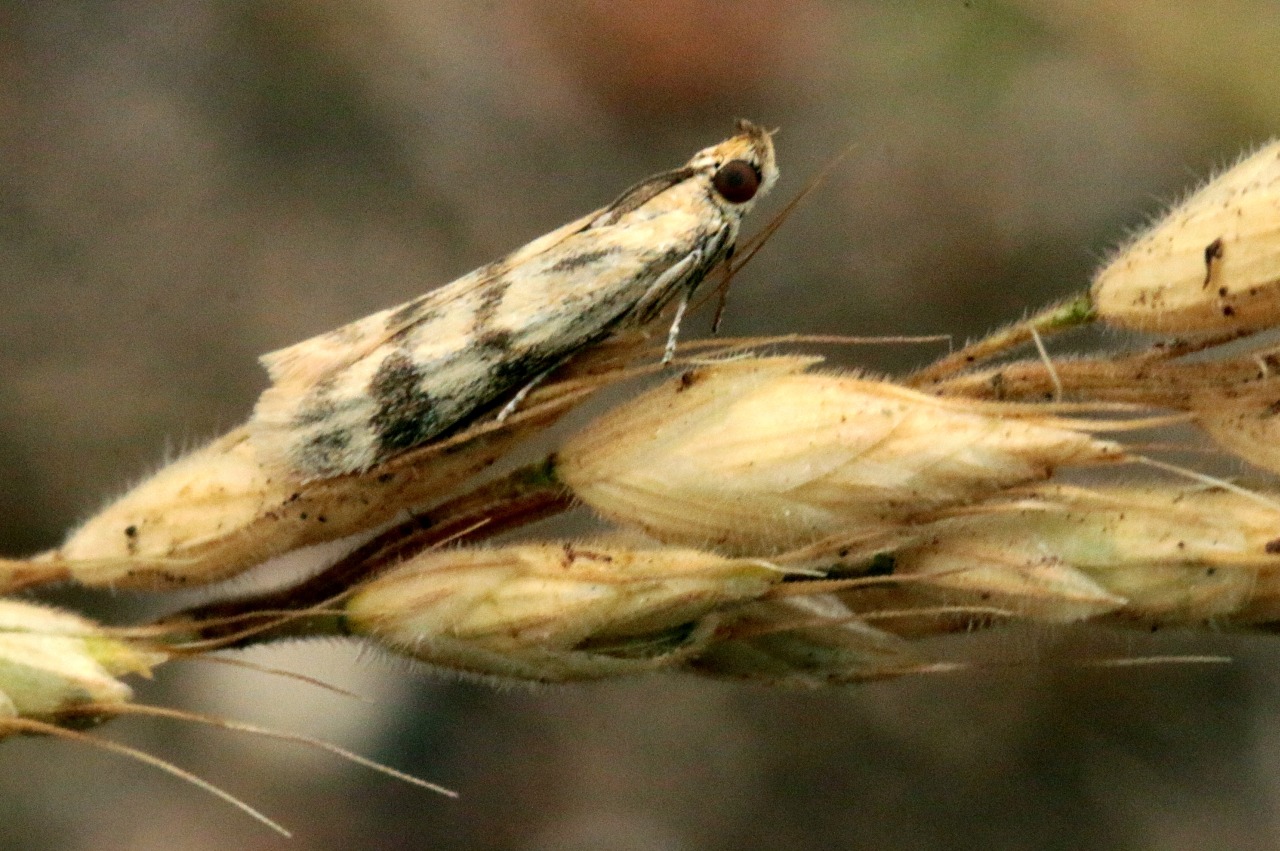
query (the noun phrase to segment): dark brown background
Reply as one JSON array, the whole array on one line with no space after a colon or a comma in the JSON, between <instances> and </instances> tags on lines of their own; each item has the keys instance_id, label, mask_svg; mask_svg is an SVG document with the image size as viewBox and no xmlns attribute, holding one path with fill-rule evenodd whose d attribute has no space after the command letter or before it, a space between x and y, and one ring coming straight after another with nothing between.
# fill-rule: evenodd
<instances>
[{"instance_id":1,"label":"dark brown background","mask_svg":"<svg viewBox=\"0 0 1280 851\"><path fill-rule=\"evenodd\" d=\"M753 223L757 226L834 154L853 143L852 154L736 283L726 333L974 334L1079 288L1112 244L1204 174L1280 128L1280 10L1272 0L1080 0L845 2L831 0L472 2L415 0L46 2L0 2L0 551L15 554L54 545L65 529L173 453L241 421L265 383L255 355L420 293L610 199L624 186L726 136L739 115L775 126L784 181ZM986 642L987 670L805 694L673 677L538 690L458 684L339 643L280 648L249 657L333 680L377 699L369 706L259 674L197 663L165 669L145 699L321 735L458 789L463 799L450 802L298 749L155 721L118 722L102 732L172 758L249 799L298 832L290 848L666 849L809 848L1226 848L1273 845L1280 825L1280 730L1274 640L1199 636L1188 640L1032 632ZM278 840L218 802L153 770L65 744L25 740L0 745L0 846L27 849L275 848ZM1096 670L1070 664L1091 656L1190 650L1234 654L1232 666ZM842 362L893 371L928 356L919 346L837 352ZM173 601L74 595L63 598L120 622Z\"/></svg>"}]
</instances>

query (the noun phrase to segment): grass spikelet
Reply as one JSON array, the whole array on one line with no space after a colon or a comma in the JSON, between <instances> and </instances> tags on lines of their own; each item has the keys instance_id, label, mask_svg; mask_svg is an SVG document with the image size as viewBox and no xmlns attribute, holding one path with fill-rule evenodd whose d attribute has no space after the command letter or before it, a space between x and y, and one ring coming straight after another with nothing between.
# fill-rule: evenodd
<instances>
[{"instance_id":1,"label":"grass spikelet","mask_svg":"<svg viewBox=\"0 0 1280 851\"><path fill-rule=\"evenodd\" d=\"M944 506L965 503L1009 487L1046 478L1061 466L1111 463L1125 458L1124 449L1050 413L930 397L889 382L806 371L815 361L801 358L754 358L700 367L609 413L568 441L557 456L556 474L582 500L608 519L638 528L666 543L710 548L734 555L777 553L835 534L881 529Z\"/></svg>"},{"instance_id":2,"label":"grass spikelet","mask_svg":"<svg viewBox=\"0 0 1280 851\"><path fill-rule=\"evenodd\" d=\"M76 716L76 710L88 704L101 708L128 703L133 692L119 677L130 674L149 676L152 668L168 658L163 654L145 650L118 638L91 621L76 614L33 603L0 599L0 718L24 718L55 724Z\"/></svg>"},{"instance_id":3,"label":"grass spikelet","mask_svg":"<svg viewBox=\"0 0 1280 851\"><path fill-rule=\"evenodd\" d=\"M1094 278L1091 299L1099 317L1110 324L1134 330L1198 335L1271 327L1280 319L1280 227L1274 214L1280 198L1280 142L1270 142L1215 178L1123 248Z\"/></svg>"},{"instance_id":4,"label":"grass spikelet","mask_svg":"<svg viewBox=\"0 0 1280 851\"><path fill-rule=\"evenodd\" d=\"M701 649L714 632L714 613L730 605L760 598L785 575L773 567L686 549L636 549L564 542L489 548L459 548L424 554L355 590L346 605L346 626L351 632L442 667L468 673L545 682L604 677L671 666Z\"/></svg>"}]
</instances>

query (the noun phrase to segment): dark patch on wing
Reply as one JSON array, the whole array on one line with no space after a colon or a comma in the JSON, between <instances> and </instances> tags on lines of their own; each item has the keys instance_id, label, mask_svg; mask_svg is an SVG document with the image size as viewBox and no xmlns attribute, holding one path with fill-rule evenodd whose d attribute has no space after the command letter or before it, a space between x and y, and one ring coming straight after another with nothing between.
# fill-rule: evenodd
<instances>
[{"instance_id":1,"label":"dark patch on wing","mask_svg":"<svg viewBox=\"0 0 1280 851\"><path fill-rule=\"evenodd\" d=\"M616 247L591 251L568 257L558 261L548 268L548 272L569 272L595 263L606 258L617 254L620 249Z\"/></svg>"},{"instance_id":2,"label":"dark patch on wing","mask_svg":"<svg viewBox=\"0 0 1280 851\"><path fill-rule=\"evenodd\" d=\"M342 398L336 399L326 396L318 396L312 395L291 419L291 426L302 428L318 425L322 425L328 421L340 419L345 413L362 407L363 403L360 398Z\"/></svg>"},{"instance_id":3,"label":"dark patch on wing","mask_svg":"<svg viewBox=\"0 0 1280 851\"><path fill-rule=\"evenodd\" d=\"M392 312L387 318L386 327L388 331L397 332L408 325L429 322L439 317L440 311L424 306L430 295L423 295L403 305Z\"/></svg>"},{"instance_id":4,"label":"dark patch on wing","mask_svg":"<svg viewBox=\"0 0 1280 851\"><path fill-rule=\"evenodd\" d=\"M425 296L420 296L406 303L392 312L388 317L386 322L386 326L390 331L399 328L407 322L415 319L420 310Z\"/></svg>"},{"instance_id":5,"label":"dark patch on wing","mask_svg":"<svg viewBox=\"0 0 1280 851\"><path fill-rule=\"evenodd\" d=\"M341 457L351 442L351 433L345 429L333 429L315 434L304 443L302 449L302 456L305 460L305 466L310 469L328 472L342 470Z\"/></svg>"},{"instance_id":6,"label":"dark patch on wing","mask_svg":"<svg viewBox=\"0 0 1280 851\"><path fill-rule=\"evenodd\" d=\"M423 388L425 375L404 352L395 352L384 360L370 383L369 393L378 406L369 423L379 437L379 455L416 446L439 433L444 425L440 423L435 401Z\"/></svg>"},{"instance_id":7,"label":"dark patch on wing","mask_svg":"<svg viewBox=\"0 0 1280 851\"><path fill-rule=\"evenodd\" d=\"M505 297L507 292L511 285L511 280L504 275L498 276L487 282L479 298L479 302L474 315L473 328L478 335L483 334Z\"/></svg>"},{"instance_id":8,"label":"dark patch on wing","mask_svg":"<svg viewBox=\"0 0 1280 851\"><path fill-rule=\"evenodd\" d=\"M340 346L355 343L360 339L361 333L358 320L339 327L324 334L324 338L332 343Z\"/></svg>"},{"instance_id":9,"label":"dark patch on wing","mask_svg":"<svg viewBox=\"0 0 1280 851\"><path fill-rule=\"evenodd\" d=\"M479 281L487 281L505 276L510 270L510 258L508 256L490 262L481 267L473 273Z\"/></svg>"},{"instance_id":10,"label":"dark patch on wing","mask_svg":"<svg viewBox=\"0 0 1280 851\"><path fill-rule=\"evenodd\" d=\"M477 348L481 350L479 356L484 357L489 354L500 355L509 352L512 347L513 335L509 330L490 329L478 335L476 341Z\"/></svg>"},{"instance_id":11,"label":"dark patch on wing","mask_svg":"<svg viewBox=\"0 0 1280 851\"><path fill-rule=\"evenodd\" d=\"M292 419L291 426L302 428L322 423L334 417L336 413L336 407L331 400L321 398L313 401L302 407Z\"/></svg>"},{"instance_id":12,"label":"dark patch on wing","mask_svg":"<svg viewBox=\"0 0 1280 851\"><path fill-rule=\"evenodd\" d=\"M332 373L318 380L291 420L291 425L298 428L305 428L321 424L339 417L345 412L361 405L361 399L342 398L334 399L337 376Z\"/></svg>"},{"instance_id":13,"label":"dark patch on wing","mask_svg":"<svg viewBox=\"0 0 1280 851\"><path fill-rule=\"evenodd\" d=\"M566 359L566 352L560 348L550 351L531 348L496 362L489 373L492 385L498 393L508 390L518 390L531 381L535 380L549 369L558 365Z\"/></svg>"},{"instance_id":14,"label":"dark patch on wing","mask_svg":"<svg viewBox=\"0 0 1280 851\"><path fill-rule=\"evenodd\" d=\"M351 436L350 431L343 429L335 429L316 434L306 441L306 446L310 449L327 452L337 450L343 450L350 444Z\"/></svg>"},{"instance_id":15,"label":"dark patch on wing","mask_svg":"<svg viewBox=\"0 0 1280 851\"><path fill-rule=\"evenodd\" d=\"M593 222L593 226L610 225L615 223L623 216L633 211L668 189L698 174L696 169L686 166L681 168L653 176L638 183L628 189L606 208L605 212Z\"/></svg>"},{"instance_id":16,"label":"dark patch on wing","mask_svg":"<svg viewBox=\"0 0 1280 851\"><path fill-rule=\"evenodd\" d=\"M337 413L337 406L331 398L336 382L336 375L330 374L319 379L314 385L290 423L295 427L303 428L322 423L331 418Z\"/></svg>"}]
</instances>

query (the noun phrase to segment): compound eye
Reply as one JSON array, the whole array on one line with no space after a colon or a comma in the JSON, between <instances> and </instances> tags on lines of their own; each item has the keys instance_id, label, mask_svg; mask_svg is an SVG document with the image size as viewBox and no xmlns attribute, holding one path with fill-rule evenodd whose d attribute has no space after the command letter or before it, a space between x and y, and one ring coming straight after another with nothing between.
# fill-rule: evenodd
<instances>
[{"instance_id":1,"label":"compound eye","mask_svg":"<svg viewBox=\"0 0 1280 851\"><path fill-rule=\"evenodd\" d=\"M735 204L741 204L751 200L756 194L760 186L761 176L758 170L751 163L741 160L732 160L721 167L713 176L713 186L724 199Z\"/></svg>"}]
</instances>

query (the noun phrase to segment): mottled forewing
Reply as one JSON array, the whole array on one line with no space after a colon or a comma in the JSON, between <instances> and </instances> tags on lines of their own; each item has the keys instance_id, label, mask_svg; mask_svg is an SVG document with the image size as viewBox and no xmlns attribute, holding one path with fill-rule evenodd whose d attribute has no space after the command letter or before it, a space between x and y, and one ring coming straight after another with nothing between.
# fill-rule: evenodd
<instances>
[{"instance_id":1,"label":"mottled forewing","mask_svg":"<svg viewBox=\"0 0 1280 851\"><path fill-rule=\"evenodd\" d=\"M312 386L333 376L397 335L450 310L453 303L473 289L483 288L491 278L559 245L565 238L584 229L609 208L605 208L582 217L534 240L494 263L482 267L409 302L370 315L334 330L262 356L260 361L268 372L272 385L259 402L255 417L261 415L264 402L286 408L289 402Z\"/></svg>"},{"instance_id":2,"label":"mottled forewing","mask_svg":"<svg viewBox=\"0 0 1280 851\"><path fill-rule=\"evenodd\" d=\"M605 211L540 240L510 256L406 306L381 313L269 357L274 384L260 400L250 427L263 455L280 459L307 478L324 477L363 470L396 453L419 445L464 424L584 346L624 324L642 299L652 307L654 282L663 283L658 302L701 278L736 235L701 199L703 191L696 180L658 189L648 205L637 205L618 216ZM684 265L678 281L663 276L693 253L700 262Z\"/></svg>"}]
</instances>

